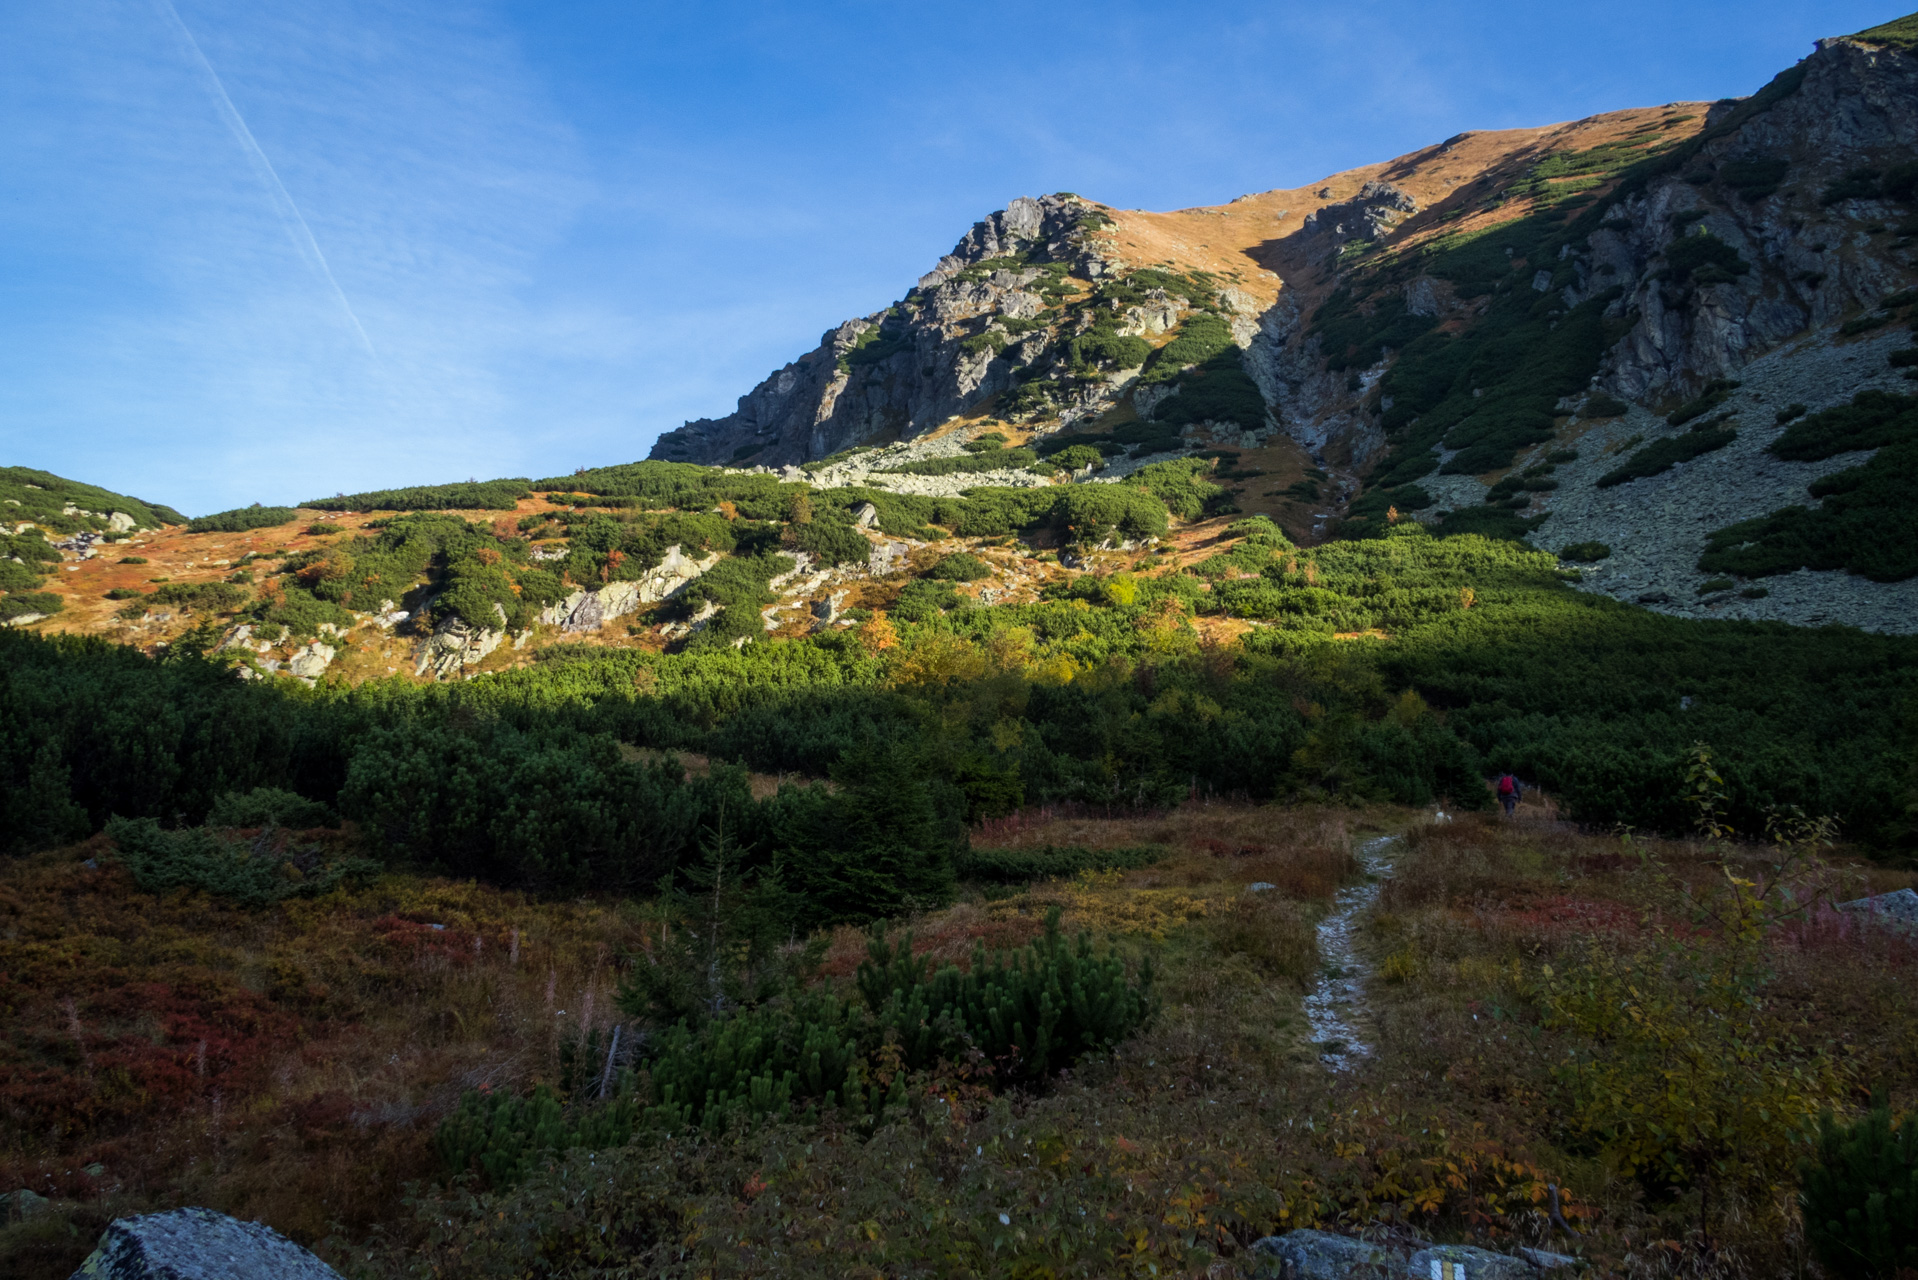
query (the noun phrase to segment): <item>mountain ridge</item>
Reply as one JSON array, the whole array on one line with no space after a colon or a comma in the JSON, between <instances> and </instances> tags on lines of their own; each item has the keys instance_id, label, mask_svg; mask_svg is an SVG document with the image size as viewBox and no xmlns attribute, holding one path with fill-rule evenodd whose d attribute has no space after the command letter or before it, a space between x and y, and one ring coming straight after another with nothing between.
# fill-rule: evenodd
<instances>
[{"instance_id":1,"label":"mountain ridge","mask_svg":"<svg viewBox=\"0 0 1918 1280\"><path fill-rule=\"evenodd\" d=\"M1045 453L1069 444L1119 442L1135 455L1287 449L1331 478L1311 506L1309 530L1361 534L1391 513L1557 548L1589 541L1593 520L1555 515L1590 503L1551 480L1552 455L1576 453L1585 434L1622 415L1634 429L1595 440L1606 451L1669 436L1668 414L1778 351L1851 345L1898 315L1863 316L1912 284L1918 67L1900 22L1829 40L1748 98L1628 109L1536 128L1468 133L1301 187L1248 194L1222 205L1158 212L1116 209L1069 193L1017 200L978 224L893 308L841 324L813 351L758 385L727 418L699 420L661 437L651 456L719 465L793 466L895 441L937 453L941 435L996 430ZM1696 472L1681 459L1661 485L1631 484L1606 496L1625 516L1619 549L1665 565L1662 582L1635 581L1623 597L1686 613L1711 575L1691 570L1715 529L1677 531L1640 517L1651 493ZM1906 598L1857 578L1813 590L1820 604L1722 596L1712 608L1802 623L1854 614L1896 622ZM1798 389L1789 404L1750 391L1740 429L1752 433L1756 398L1768 412L1836 410L1886 374L1813 359L1830 377L1785 379ZM1515 468L1533 474L1522 504L1498 487ZM895 484L842 466L816 482ZM1869 360L1901 367L1880 334ZM1809 491L1779 505L1817 507ZM1743 484L1714 467L1714 486ZM1211 346L1178 340L1203 329Z\"/></svg>"}]
</instances>

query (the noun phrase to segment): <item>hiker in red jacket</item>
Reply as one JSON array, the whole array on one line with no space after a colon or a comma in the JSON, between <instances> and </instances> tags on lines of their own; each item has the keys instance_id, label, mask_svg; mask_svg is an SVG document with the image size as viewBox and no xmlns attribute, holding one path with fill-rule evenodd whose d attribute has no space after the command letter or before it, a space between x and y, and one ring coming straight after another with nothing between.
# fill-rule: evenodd
<instances>
[{"instance_id":1,"label":"hiker in red jacket","mask_svg":"<svg viewBox=\"0 0 1918 1280\"><path fill-rule=\"evenodd\" d=\"M1499 799L1507 816L1512 816L1522 790L1521 784L1512 773L1506 772L1498 779L1496 788Z\"/></svg>"}]
</instances>

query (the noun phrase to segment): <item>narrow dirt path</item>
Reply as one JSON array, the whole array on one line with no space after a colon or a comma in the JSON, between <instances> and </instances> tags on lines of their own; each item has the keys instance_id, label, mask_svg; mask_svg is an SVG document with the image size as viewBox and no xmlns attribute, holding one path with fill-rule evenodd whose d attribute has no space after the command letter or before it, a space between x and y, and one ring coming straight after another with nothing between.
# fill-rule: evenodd
<instances>
[{"instance_id":1,"label":"narrow dirt path","mask_svg":"<svg viewBox=\"0 0 1918 1280\"><path fill-rule=\"evenodd\" d=\"M1364 989L1371 970L1356 944L1361 917L1373 907L1392 868L1392 852L1400 837L1388 834L1363 842L1356 853L1366 874L1364 879L1338 891L1332 911L1318 924L1317 938L1321 964L1319 977L1304 1001L1310 1039L1322 1062L1333 1071L1350 1070L1358 1060L1371 1054Z\"/></svg>"}]
</instances>

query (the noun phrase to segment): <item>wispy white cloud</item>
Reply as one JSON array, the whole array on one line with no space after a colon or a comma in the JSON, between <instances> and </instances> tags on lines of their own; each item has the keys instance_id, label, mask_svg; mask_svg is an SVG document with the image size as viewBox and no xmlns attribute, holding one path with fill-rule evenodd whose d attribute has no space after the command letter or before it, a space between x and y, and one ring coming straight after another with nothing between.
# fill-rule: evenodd
<instances>
[{"instance_id":1,"label":"wispy white cloud","mask_svg":"<svg viewBox=\"0 0 1918 1280\"><path fill-rule=\"evenodd\" d=\"M377 360L377 352L340 285L303 214L229 96L219 76L171 0L156 0L157 9L171 31L177 36L203 76L216 110L242 149L265 190L296 249L321 275L368 354Z\"/></svg>"}]
</instances>

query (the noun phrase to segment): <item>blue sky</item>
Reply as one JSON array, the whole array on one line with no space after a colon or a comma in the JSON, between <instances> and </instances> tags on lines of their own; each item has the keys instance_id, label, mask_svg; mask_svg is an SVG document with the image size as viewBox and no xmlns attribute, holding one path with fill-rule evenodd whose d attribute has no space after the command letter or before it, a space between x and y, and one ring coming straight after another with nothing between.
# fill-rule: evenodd
<instances>
[{"instance_id":1,"label":"blue sky","mask_svg":"<svg viewBox=\"0 0 1918 1280\"><path fill-rule=\"evenodd\" d=\"M196 512L394 485L505 475L541 476L644 457L660 430L730 410L740 394L840 321L892 302L978 218L1018 195L1068 189L1124 207L1178 208L1289 185L1403 153L1461 131L1548 123L1621 107L1746 94L1809 50L1812 41L1897 17L1897 9L1842 0L1559 3L997 3L490 3L316 0L301 5L211 0L12 0L0 21L0 463L39 467Z\"/></svg>"}]
</instances>

